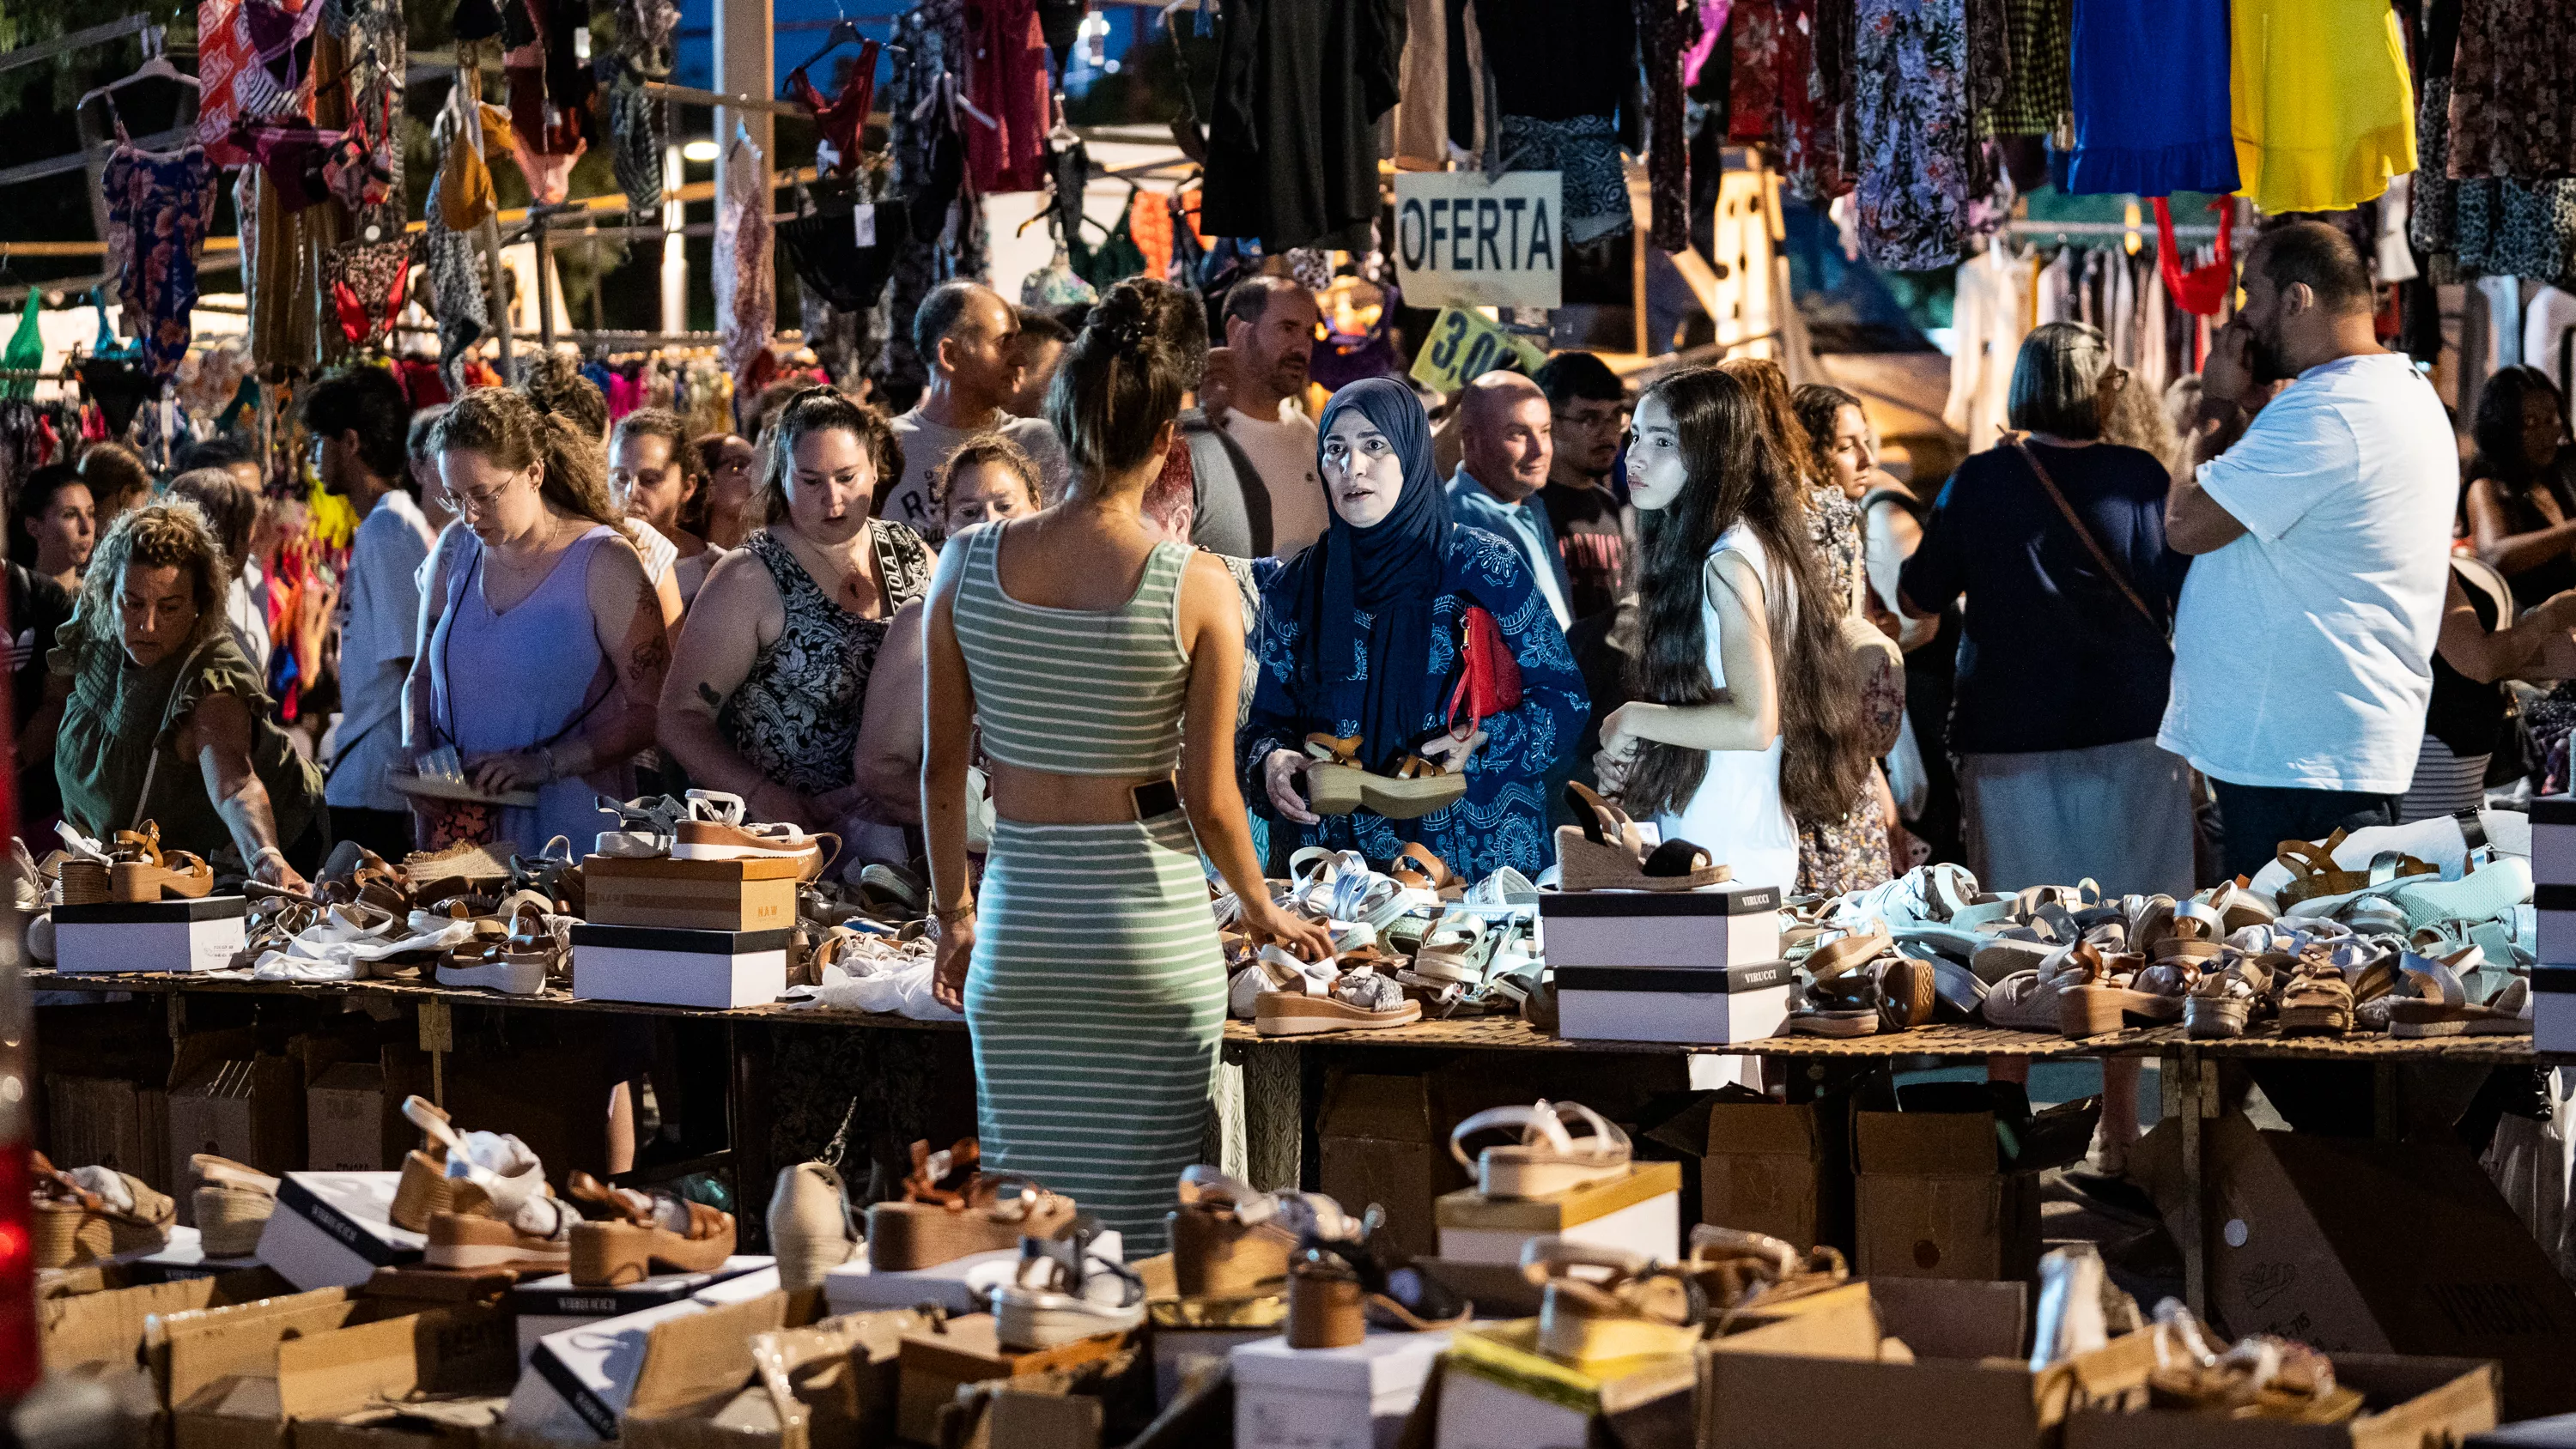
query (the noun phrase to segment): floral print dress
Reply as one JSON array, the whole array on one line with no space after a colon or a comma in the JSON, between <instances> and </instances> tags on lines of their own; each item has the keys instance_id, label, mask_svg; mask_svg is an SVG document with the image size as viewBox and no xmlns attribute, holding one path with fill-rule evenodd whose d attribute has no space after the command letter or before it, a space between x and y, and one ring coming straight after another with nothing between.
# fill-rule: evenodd
<instances>
[{"instance_id":1,"label":"floral print dress","mask_svg":"<svg viewBox=\"0 0 2576 1449\"><path fill-rule=\"evenodd\" d=\"M1799 894L1829 896L1872 887L1889 879L1893 872L1879 794L1874 783L1854 808L1836 821L1819 822L1800 821ZM1843 604L1857 596L1864 568L1861 507L1834 486L1820 486L1810 491L1809 527L1823 571L1827 597ZM1902 714L1901 674L1897 674L1898 688L1892 699L1875 688L1861 702L1865 714L1877 726L1894 729L1894 717Z\"/></svg>"},{"instance_id":2,"label":"floral print dress","mask_svg":"<svg viewBox=\"0 0 2576 1449\"><path fill-rule=\"evenodd\" d=\"M769 572L785 608L785 624L776 640L758 653L748 674L719 712L718 724L725 738L762 777L809 795L826 794L852 784L854 748L867 685L896 608L925 594L932 559L920 537L904 524L879 519L871 524L871 544L880 576L884 615L870 620L848 611L827 595L782 541L765 528L751 533L744 545Z\"/></svg>"},{"instance_id":3,"label":"floral print dress","mask_svg":"<svg viewBox=\"0 0 2576 1449\"><path fill-rule=\"evenodd\" d=\"M1971 152L1981 144L1973 131L1968 83L1969 17L1963 0L1858 0L1854 62L1850 71L1855 153L1846 159L1857 173L1858 228L1865 260L1892 270L1931 270L1957 262L1976 226L1971 207L1983 199L1972 184Z\"/></svg>"}]
</instances>

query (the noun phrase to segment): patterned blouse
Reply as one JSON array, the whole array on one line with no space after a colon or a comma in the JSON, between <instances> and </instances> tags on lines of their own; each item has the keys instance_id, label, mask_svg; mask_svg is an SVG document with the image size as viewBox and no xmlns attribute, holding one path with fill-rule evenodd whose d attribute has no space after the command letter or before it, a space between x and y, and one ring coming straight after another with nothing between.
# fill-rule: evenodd
<instances>
[{"instance_id":1,"label":"patterned blouse","mask_svg":"<svg viewBox=\"0 0 2576 1449\"><path fill-rule=\"evenodd\" d=\"M1399 856L1407 842L1419 842L1470 881L1508 865L1533 878L1554 860L1548 825L1550 795L1567 776L1589 712L1588 696L1571 652L1520 550L1490 532L1458 525L1445 551L1442 590L1433 603L1429 674L1444 681L1455 676L1461 607L1480 603L1493 614L1520 669L1523 703L1513 711L1480 722L1488 738L1466 762L1467 792L1459 801L1415 820L1395 821L1364 811L1303 826L1274 817L1263 782L1262 764L1274 749L1299 750L1311 731L1346 737L1361 732L1357 719L1328 718L1311 639L1304 638L1296 607L1314 551L1289 562L1266 588L1255 696L1239 735L1238 757L1245 796L1256 816L1267 819L1274 862L1305 845L1356 850L1380 865ZM1442 726L1437 716L1422 721L1425 734Z\"/></svg>"},{"instance_id":2,"label":"patterned blouse","mask_svg":"<svg viewBox=\"0 0 2576 1449\"><path fill-rule=\"evenodd\" d=\"M751 533L744 545L768 570L785 607L785 623L777 639L758 653L747 676L717 715L725 740L766 778L812 796L851 785L854 748L867 685L895 609L924 595L933 560L919 536L903 524L879 519L871 525L871 543L880 576L884 615L870 620L848 611L825 593L785 545L764 528Z\"/></svg>"}]
</instances>

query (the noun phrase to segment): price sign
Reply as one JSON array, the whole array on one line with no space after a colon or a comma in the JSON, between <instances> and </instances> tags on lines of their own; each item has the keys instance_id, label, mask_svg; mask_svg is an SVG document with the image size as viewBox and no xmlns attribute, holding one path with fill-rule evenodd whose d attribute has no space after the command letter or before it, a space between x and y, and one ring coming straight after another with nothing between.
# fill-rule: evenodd
<instances>
[{"instance_id":1,"label":"price sign","mask_svg":"<svg viewBox=\"0 0 2576 1449\"><path fill-rule=\"evenodd\" d=\"M1561 304L1561 175L1557 172L1511 172L1490 183L1481 172L1399 172L1395 177L1397 277L1410 306L1556 306Z\"/></svg>"},{"instance_id":2,"label":"price sign","mask_svg":"<svg viewBox=\"0 0 2576 1449\"><path fill-rule=\"evenodd\" d=\"M1486 372L1514 364L1525 374L1532 373L1547 360L1544 350L1515 335L1482 313L1452 306L1440 312L1409 376L1438 392L1456 392Z\"/></svg>"}]
</instances>

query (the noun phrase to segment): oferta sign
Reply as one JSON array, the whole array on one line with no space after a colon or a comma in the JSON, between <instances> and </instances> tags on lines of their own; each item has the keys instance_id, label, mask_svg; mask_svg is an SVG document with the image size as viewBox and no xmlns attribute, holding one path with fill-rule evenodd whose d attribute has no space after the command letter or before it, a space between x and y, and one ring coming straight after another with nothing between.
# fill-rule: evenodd
<instances>
[{"instance_id":1,"label":"oferta sign","mask_svg":"<svg viewBox=\"0 0 2576 1449\"><path fill-rule=\"evenodd\" d=\"M1460 172L1398 172L1395 178L1398 279L1407 305L1427 308L1494 306L1554 307L1561 304L1561 177L1559 172L1510 172L1491 182L1479 171Z\"/></svg>"}]
</instances>

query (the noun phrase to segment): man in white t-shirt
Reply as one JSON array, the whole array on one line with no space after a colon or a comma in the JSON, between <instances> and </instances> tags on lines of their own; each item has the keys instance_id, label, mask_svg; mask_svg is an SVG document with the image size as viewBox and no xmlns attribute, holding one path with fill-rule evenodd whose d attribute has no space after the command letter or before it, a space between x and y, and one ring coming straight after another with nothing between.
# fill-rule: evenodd
<instances>
[{"instance_id":1,"label":"man in white t-shirt","mask_svg":"<svg viewBox=\"0 0 2576 1449\"><path fill-rule=\"evenodd\" d=\"M414 655L420 599L419 571L434 537L420 509L402 485L407 469L408 399L388 371L360 365L326 377L304 394L302 417L314 440L318 476L326 492L347 498L361 520L351 544L339 609L341 714L333 733L324 793L333 834L399 862L413 847L409 800L389 787L385 776L403 749L402 694Z\"/></svg>"},{"instance_id":2,"label":"man in white t-shirt","mask_svg":"<svg viewBox=\"0 0 2576 1449\"><path fill-rule=\"evenodd\" d=\"M2454 435L2441 402L2407 357L2377 345L2369 274L2355 245L2334 227L2298 221L2265 233L2245 260L2245 308L2219 335L2203 373L2203 400L2188 459L2171 480L2165 524L2169 546L2194 557L2177 609L2170 695L2158 742L2213 780L2225 834L2221 873L2252 875L2285 839L2319 840L2337 828L2389 823L2414 771L2431 690L2430 662L2444 607L2447 553L2459 477ZM2264 402L2263 387L2285 379L2289 384Z\"/></svg>"},{"instance_id":3,"label":"man in white t-shirt","mask_svg":"<svg viewBox=\"0 0 2576 1449\"><path fill-rule=\"evenodd\" d=\"M1060 500L1070 481L1069 462L1053 429L1044 419L1013 417L1004 410L1017 394L1022 367L1017 311L997 293L971 281L950 281L932 289L918 306L913 323L915 347L929 365L930 382L916 407L890 421L904 458L901 477L879 482L875 515L904 523L934 543L943 536L930 497L930 478L966 438L982 431L998 431L1022 447L1039 466L1044 503Z\"/></svg>"},{"instance_id":4,"label":"man in white t-shirt","mask_svg":"<svg viewBox=\"0 0 2576 1449\"><path fill-rule=\"evenodd\" d=\"M1330 511L1318 469L1318 431L1301 407L1320 315L1312 294L1290 278L1257 275L1238 281L1228 294L1225 310L1226 346L1231 365L1232 397L1217 424L1252 463L1257 479L1237 479L1241 487L1261 486L1267 493L1272 557L1289 560L1319 539L1329 527Z\"/></svg>"}]
</instances>

